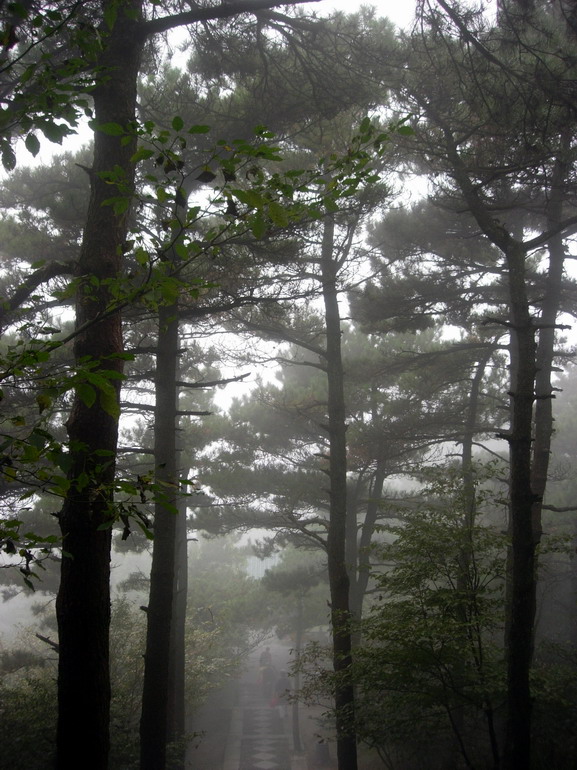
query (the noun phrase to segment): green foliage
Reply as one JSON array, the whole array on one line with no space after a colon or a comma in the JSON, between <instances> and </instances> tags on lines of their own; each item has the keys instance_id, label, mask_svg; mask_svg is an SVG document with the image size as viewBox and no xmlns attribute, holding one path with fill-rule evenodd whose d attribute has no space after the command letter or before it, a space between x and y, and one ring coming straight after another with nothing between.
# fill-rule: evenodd
<instances>
[{"instance_id":1,"label":"green foliage","mask_svg":"<svg viewBox=\"0 0 577 770\"><path fill-rule=\"evenodd\" d=\"M534 696L534 723L533 736L535 751L535 767L545 770L550 767L568 770L573 767L577 749L577 651L574 645L560 645L544 641L537 649L535 663L532 676L532 692Z\"/></svg>"},{"instance_id":2,"label":"green foliage","mask_svg":"<svg viewBox=\"0 0 577 770\"><path fill-rule=\"evenodd\" d=\"M45 654L32 659L31 664L26 657L15 655L20 648L16 647L10 659L20 657L25 665L7 676L5 670L0 687L2 706L0 713L0 730L3 740L2 758L10 757L10 766L16 769L50 767L53 761L54 737L56 726L56 653L50 653L50 660L44 660ZM138 724L140 713L145 632L145 617L142 611L131 606L125 598L113 601L110 643L112 696L111 711L111 770L125 770L138 767ZM6 658L4 654L2 660L4 665Z\"/></svg>"},{"instance_id":3,"label":"green foliage","mask_svg":"<svg viewBox=\"0 0 577 770\"><path fill-rule=\"evenodd\" d=\"M377 595L362 626L364 645L357 653L355 676L360 685L359 732L371 745L402 744L413 739L415 721L420 725L419 740L448 742L451 731L461 741L470 727L492 717L504 689L502 658L499 642L503 624L505 541L503 535L477 523L465 525L466 494L458 475L446 467L437 472L420 495L426 502L404 515L403 522L382 529L387 541L375 547L375 555L385 568L374 576ZM490 512L499 503L481 487L484 472L477 477L477 511ZM488 750L480 743L476 751Z\"/></svg>"},{"instance_id":4,"label":"green foliage","mask_svg":"<svg viewBox=\"0 0 577 770\"><path fill-rule=\"evenodd\" d=\"M146 617L144 612L130 603L126 598L120 597L113 602L110 635L110 670L112 693L110 726L111 732L111 770L126 770L138 767L138 727L140 716L146 628Z\"/></svg>"},{"instance_id":5,"label":"green foliage","mask_svg":"<svg viewBox=\"0 0 577 770\"><path fill-rule=\"evenodd\" d=\"M51 142L61 144L64 138L74 133L81 118L92 113L87 97L100 74L94 65L103 45L106 35L91 16L91 9L79 3L40 4L20 3L7 3L2 5L0 16L0 75L3 97L0 112L0 152L4 169L11 171L16 165L17 158L12 144L14 137L24 137L25 148L34 156L40 151L39 133Z\"/></svg>"},{"instance_id":6,"label":"green foliage","mask_svg":"<svg viewBox=\"0 0 577 770\"><path fill-rule=\"evenodd\" d=\"M469 498L457 471L449 466L428 471L428 481L419 494L420 504L404 506L389 526L379 526L380 535L373 546L372 601L361 624L362 643L355 651L351 676L357 688L356 717L354 728L359 739L377 750L386 765L392 768L426 767L439 769L448 766L455 751L480 762L491 762L496 712L501 705L505 686L501 642L504 614L504 536L477 522L468 528L464 520ZM336 683L323 648L310 644L300 663L304 677L304 696L313 702L331 698ZM501 504L486 488L495 471L477 468L477 493L478 517L491 513ZM388 517L394 517L394 506L388 506Z\"/></svg>"},{"instance_id":7,"label":"green foliage","mask_svg":"<svg viewBox=\"0 0 577 770\"><path fill-rule=\"evenodd\" d=\"M269 627L269 607L266 596L258 581L248 577L244 569L245 555L232 538L220 538L216 540L202 540L195 546L190 560L188 613L186 634L187 642L186 680L188 699L193 708L201 704L209 691L236 673L252 648L260 642L262 632Z\"/></svg>"},{"instance_id":8,"label":"green foliage","mask_svg":"<svg viewBox=\"0 0 577 770\"><path fill-rule=\"evenodd\" d=\"M275 567L266 570L261 582L267 592L271 592L271 622L276 626L276 632L279 637L289 636L294 640L302 640L308 629L325 625L328 621L328 613L327 600L328 592L326 568L323 557L317 551L301 550L290 547L283 549L281 560Z\"/></svg>"},{"instance_id":9,"label":"green foliage","mask_svg":"<svg viewBox=\"0 0 577 770\"><path fill-rule=\"evenodd\" d=\"M0 731L2 735L2 758L10 758L10 766L17 770L26 770L32 767L44 767L52 765L54 749L54 734L56 727L56 711L54 707L56 695L55 686L55 668L43 670L32 670L20 676L15 682L11 682L8 677L4 677L0 686L0 695L2 702L0 713Z\"/></svg>"},{"instance_id":10,"label":"green foliage","mask_svg":"<svg viewBox=\"0 0 577 770\"><path fill-rule=\"evenodd\" d=\"M106 313L114 313L129 305L139 304L154 311L186 294L194 298L213 285L185 272L202 254L214 259L222 245L239 237L265 238L280 228L317 219L377 179L374 164L383 153L390 135L366 117L343 155L335 153L302 170L271 171L269 167L284 160L273 133L261 126L254 129L254 140L217 141L197 169L191 169L186 151L191 137L209 132L207 125L186 126L183 119L175 117L170 129L158 129L152 121L122 126L113 122L93 127L129 142L136 135L141 145L133 157L133 163L144 163L154 157L155 173L145 173L139 199L141 206L167 212L159 235L151 235L149 230L136 228L127 250L134 255L135 269L131 275L102 280L93 275L70 281L60 298L80 292L85 300L103 293L111 298ZM58 329L32 321L21 325L16 343L7 345L0 363L1 376L6 388L21 389L23 381L33 383L38 413L15 414L2 436L2 470L7 483L23 486L21 501L43 492L62 499L72 487L86 491L112 461L110 457L90 457L75 479L70 475L73 452L86 452L86 447L69 447L55 436L51 427L54 414L68 403L72 391L88 409L99 408L117 420L120 414L118 388L123 376L118 369L118 361L83 359L54 373L49 367L54 358L82 329L63 337ZM127 533L133 519L148 537L151 533L144 506L150 495L163 498L163 490L148 484L144 501L137 481L122 479L114 484L120 500L110 508L110 519L103 526L112 526L119 520ZM135 193L127 184L124 170L116 166L102 176L113 194L107 201L121 217L131 208ZM182 181L193 174L199 186L211 183L213 190L208 207L187 207ZM36 557L33 541L20 543L8 536L2 539L3 550L13 556L15 548L26 561L22 566L27 585L32 586L30 564ZM199 225L206 220L210 223L199 238ZM45 549L56 543L43 541L37 545ZM15 526L10 523L10 533L17 534Z\"/></svg>"}]
</instances>

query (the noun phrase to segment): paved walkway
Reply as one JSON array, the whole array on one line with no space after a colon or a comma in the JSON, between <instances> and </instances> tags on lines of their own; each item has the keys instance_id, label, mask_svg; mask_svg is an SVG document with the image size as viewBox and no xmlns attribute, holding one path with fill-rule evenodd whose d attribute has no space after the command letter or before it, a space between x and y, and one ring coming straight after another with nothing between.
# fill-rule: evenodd
<instances>
[{"instance_id":1,"label":"paved walkway","mask_svg":"<svg viewBox=\"0 0 577 770\"><path fill-rule=\"evenodd\" d=\"M282 719L278 707L271 708L261 693L258 684L247 682L241 688L239 706L233 712L225 762L223 770L291 770L291 752L288 737L285 731L286 720Z\"/></svg>"},{"instance_id":2,"label":"paved walkway","mask_svg":"<svg viewBox=\"0 0 577 770\"><path fill-rule=\"evenodd\" d=\"M256 655L251 658L242 676L211 698L192 724L192 730L204 731L204 736L195 748L193 743L187 754L187 767L191 770L307 770L306 754L293 752L291 708L271 707L268 698L263 694L258 663ZM283 656L284 650L275 647L273 654L273 664L278 671L286 667L286 660Z\"/></svg>"}]
</instances>

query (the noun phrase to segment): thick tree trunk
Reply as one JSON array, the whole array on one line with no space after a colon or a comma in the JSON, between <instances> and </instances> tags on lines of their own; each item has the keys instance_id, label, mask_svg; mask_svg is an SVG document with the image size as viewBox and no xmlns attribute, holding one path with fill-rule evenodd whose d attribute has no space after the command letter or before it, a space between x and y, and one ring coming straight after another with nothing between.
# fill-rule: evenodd
<instances>
[{"instance_id":1,"label":"thick tree trunk","mask_svg":"<svg viewBox=\"0 0 577 770\"><path fill-rule=\"evenodd\" d=\"M330 454L330 518L327 542L328 566L331 602L331 617L333 636L333 664L336 676L335 696L338 770L357 770L357 751L354 727L354 688L350 673L352 663L349 597L349 580L345 559L347 502L347 450L340 319L337 288L337 275L338 267L333 255L334 241L334 220L330 216L325 219L322 245L321 264L327 340L326 353L328 388L328 423Z\"/></svg>"},{"instance_id":2,"label":"thick tree trunk","mask_svg":"<svg viewBox=\"0 0 577 770\"><path fill-rule=\"evenodd\" d=\"M109 573L111 529L100 529L110 521L117 438L117 418L113 404L103 405L101 394L96 387L96 401L90 406L76 394L67 426L70 442L70 487L59 518L64 554L56 606L59 636L57 770L76 770L80 764L87 770L104 770L108 767L110 687L108 665L108 640L110 617ZM118 137L96 132L91 180L91 195L77 272L79 284L76 306L76 326L79 330L74 349L75 361L92 365L96 373L103 370L121 371L122 336L120 312L107 312L112 298L107 282L118 278L123 244L126 239L126 217L114 215L112 207L102 203L113 194L113 188L97 175L116 166L124 170L126 189L132 189L135 166L129 161L135 150L134 140L123 145ZM107 40L100 64L109 74L93 92L96 123L114 122L126 125L135 118L136 86L142 43L136 31L140 3L124 3L119 11L117 21ZM110 379L118 406L119 379ZM124 14L133 11L136 19Z\"/></svg>"}]
</instances>

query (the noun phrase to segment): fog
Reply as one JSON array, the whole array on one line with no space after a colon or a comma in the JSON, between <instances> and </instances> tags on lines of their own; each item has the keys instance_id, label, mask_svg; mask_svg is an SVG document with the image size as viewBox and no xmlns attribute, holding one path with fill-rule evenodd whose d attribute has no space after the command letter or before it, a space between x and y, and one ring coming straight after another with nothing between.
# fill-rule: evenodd
<instances>
[{"instance_id":1,"label":"fog","mask_svg":"<svg viewBox=\"0 0 577 770\"><path fill-rule=\"evenodd\" d=\"M0 463L0 766L18 770L502 770L574 770L577 742L576 416L575 277L576 168L574 19L566 2L378 2L372 12L358 2L297 2L67 3L0 5L0 316L1 442Z\"/></svg>"}]
</instances>

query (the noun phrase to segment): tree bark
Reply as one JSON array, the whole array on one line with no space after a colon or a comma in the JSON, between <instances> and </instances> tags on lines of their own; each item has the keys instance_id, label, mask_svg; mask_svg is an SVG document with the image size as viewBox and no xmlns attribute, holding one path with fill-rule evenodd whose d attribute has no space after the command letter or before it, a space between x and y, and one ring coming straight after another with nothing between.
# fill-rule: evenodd
<instances>
[{"instance_id":1,"label":"tree bark","mask_svg":"<svg viewBox=\"0 0 577 770\"><path fill-rule=\"evenodd\" d=\"M531 753L531 714L530 673L533 651L533 635L536 606L536 549L538 537L533 524L533 506L536 501L531 478L533 407L535 397L536 355L535 327L531 318L526 290L525 269L525 250L521 244L512 244L506 254L512 330L512 343L515 348L517 363L516 382L511 385L511 426L507 438L510 449L510 502L511 548L510 597L508 640L506 655L507 667L507 696L508 712L506 728L504 763L506 770L529 770Z\"/></svg>"},{"instance_id":2,"label":"tree bark","mask_svg":"<svg viewBox=\"0 0 577 770\"><path fill-rule=\"evenodd\" d=\"M112 505L118 422L110 403L104 408L101 393L96 389L96 401L89 407L76 393L67 426L70 443L71 468L69 472L70 486L59 519L64 551L56 608L59 634L58 711L56 766L59 770L76 770L80 762L85 770L104 770L108 767L110 685L108 667L108 636L110 617L109 579ZM119 137L95 132L94 159L91 177L91 195L77 271L79 286L76 303L76 328L81 330L75 340L74 354L77 364L90 363L95 371L110 370L121 372L122 335L120 312L107 312L112 298L107 282L119 276L122 245L126 238L126 215L116 215L103 201L111 196L111 186L98 176L116 166L124 170L126 190L133 187L134 165L129 161L135 150L135 140L122 145ZM106 41L100 64L110 76L103 78L93 93L96 123L114 122L126 125L135 118L136 86L143 40L137 33L140 2L128 2L121 5L115 25ZM119 404L119 379L109 379ZM136 18L129 18L128 11L133 11ZM82 755L79 759L79 741L82 747Z\"/></svg>"},{"instance_id":3,"label":"tree bark","mask_svg":"<svg viewBox=\"0 0 577 770\"><path fill-rule=\"evenodd\" d=\"M380 504L386 475L385 462L379 459L374 474L370 490L359 541L357 567L355 579L351 586L351 612L355 622L359 625L359 629L353 636L354 645L360 644L362 636L360 629L360 623L362 619L363 604L369 581L371 564L370 559L370 547L375 531L376 526L381 509Z\"/></svg>"},{"instance_id":4,"label":"tree bark","mask_svg":"<svg viewBox=\"0 0 577 770\"><path fill-rule=\"evenodd\" d=\"M328 566L331 604L331 619L333 635L333 665L336 677L335 698L337 742L337 757L339 770L357 770L357 751L354 727L355 710L354 705L354 690L351 674L352 659L351 646L351 617L349 605L349 578L345 561L347 502L347 448L340 319L338 302L337 279L338 266L333 254L334 242L334 219L328 215L324 222L321 258L321 269L326 328L326 359L328 390L328 425L330 454L329 473L330 477L329 526L327 541Z\"/></svg>"},{"instance_id":5,"label":"tree bark","mask_svg":"<svg viewBox=\"0 0 577 770\"><path fill-rule=\"evenodd\" d=\"M503 437L508 441L510 458L509 505L511 548L508 575L508 597L506 647L507 685L507 716L505 732L504 770L529 770L531 753L531 713L530 674L533 652L533 640L536 606L536 550L541 532L535 529L533 507L537 499L532 487L532 436L537 364L536 327L532 319L527 289L526 262L527 244L513 237L501 222L494 218L477 191L466 171L449 128L443 124L447 155L452 167L452 173L471 212L485 236L503 252L507 277L512 373L510 396L510 429Z\"/></svg>"},{"instance_id":6,"label":"tree bark","mask_svg":"<svg viewBox=\"0 0 577 770\"><path fill-rule=\"evenodd\" d=\"M540 539L542 532L541 520L543 499L546 490L553 430L553 393L552 374L555 351L555 334L558 316L560 311L565 257L565 247L563 235L557 232L548 242L549 262L544 296L542 301L537 354L535 429L533 452L532 478L533 490L537 497L533 510L533 525L536 536ZM563 218L565 196L564 189L570 170L565 157L570 148L572 136L570 129L565 131L561 139L560 155L556 160L551 183L551 192L548 200L546 230L554 233Z\"/></svg>"},{"instance_id":7,"label":"tree bark","mask_svg":"<svg viewBox=\"0 0 577 770\"><path fill-rule=\"evenodd\" d=\"M166 765L166 750L169 734L170 672L170 657L173 617L176 552L178 480L176 462L177 377L178 335L178 312L176 303L159 308L158 348L156 356L155 471L156 498L154 524L154 540L147 619L147 631L142 708L140 727L140 770L162 770Z\"/></svg>"},{"instance_id":8,"label":"tree bark","mask_svg":"<svg viewBox=\"0 0 577 770\"><path fill-rule=\"evenodd\" d=\"M186 654L186 623L188 580L188 550L186 514L188 497L181 496L177 502L177 512L175 555L175 569L173 593L173 621L171 627L171 636L169 658L170 671L169 678L169 697L168 738L170 742L179 742L179 762L184 766L186 748L183 741L186 731L185 676ZM180 454L177 450L177 459Z\"/></svg>"},{"instance_id":9,"label":"tree bark","mask_svg":"<svg viewBox=\"0 0 577 770\"><path fill-rule=\"evenodd\" d=\"M295 660L299 661L302 650L302 646L304 631L303 606L304 592L298 592L297 599L297 605L295 649L294 652ZM300 722L300 714L298 697L294 697L292 704L292 733L294 750L301 753L303 749L301 741ZM294 682L293 691L296 696L300 691L300 672L297 666L294 676Z\"/></svg>"}]
</instances>

